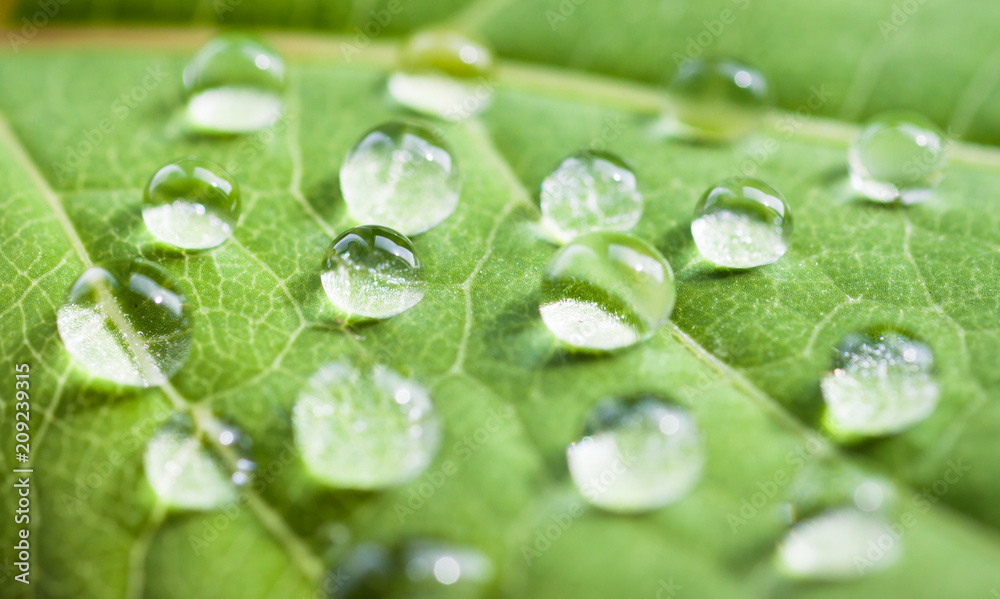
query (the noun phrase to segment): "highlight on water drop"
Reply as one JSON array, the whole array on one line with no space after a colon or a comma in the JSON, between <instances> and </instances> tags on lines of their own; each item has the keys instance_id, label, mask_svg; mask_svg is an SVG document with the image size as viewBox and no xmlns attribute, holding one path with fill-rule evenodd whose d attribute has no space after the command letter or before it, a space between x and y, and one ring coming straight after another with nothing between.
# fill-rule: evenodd
<instances>
[{"instance_id":1,"label":"highlight on water drop","mask_svg":"<svg viewBox=\"0 0 1000 599\"><path fill-rule=\"evenodd\" d=\"M567 461L573 481L585 499L593 505L609 511L627 513L650 511L678 501L687 495L700 479L705 460L705 453L700 433L693 419L684 408L668 404L655 396L647 395L630 399L612 398L599 403L592 411L585 426L583 438L567 447Z\"/></svg>"},{"instance_id":2,"label":"highlight on water drop","mask_svg":"<svg viewBox=\"0 0 1000 599\"><path fill-rule=\"evenodd\" d=\"M628 231L638 223L643 211L643 197L637 186L636 176L632 167L621 158L608 152L585 150L567 157L559 165L542 183L540 200L543 223L562 243L581 235L601 231Z\"/></svg>"},{"instance_id":3,"label":"highlight on water drop","mask_svg":"<svg viewBox=\"0 0 1000 599\"><path fill-rule=\"evenodd\" d=\"M308 469L316 479L332 487L365 490L374 490L397 486L415 478L431 463L440 443L441 427L426 389L416 381L407 378L387 366L379 364L360 366L344 359L326 363L312 376L300 394L293 411L293 426L296 444Z\"/></svg>"},{"instance_id":4,"label":"highlight on water drop","mask_svg":"<svg viewBox=\"0 0 1000 599\"><path fill-rule=\"evenodd\" d=\"M697 204L691 226L692 236L701 255L718 266L739 269L753 268L777 262L789 249L793 229L791 211L783 196L774 188L760 180L748 178L732 178L718 182L707 190Z\"/></svg>"},{"instance_id":5,"label":"highlight on water drop","mask_svg":"<svg viewBox=\"0 0 1000 599\"><path fill-rule=\"evenodd\" d=\"M427 128L413 123L393 122L378 126L364 134L349 152L340 169L340 186L345 201L352 216L361 222L386 226L408 235L421 233L437 225L453 213L458 204L461 182L458 167L451 150L443 140Z\"/></svg>"},{"instance_id":6,"label":"highlight on water drop","mask_svg":"<svg viewBox=\"0 0 1000 599\"><path fill-rule=\"evenodd\" d=\"M494 87L492 80L494 60L492 51L483 43L461 32L447 29L436 29L416 33L405 44L400 54L401 70L391 75L388 81L389 94L400 104L417 112L450 121L457 121L472 117L486 110L492 102Z\"/></svg>"},{"instance_id":7,"label":"highlight on water drop","mask_svg":"<svg viewBox=\"0 0 1000 599\"><path fill-rule=\"evenodd\" d=\"M196 158L186 158L166 165L155 173L145 189L142 216L149 231L159 240L177 247L188 249L203 249L218 246L231 237L240 213L241 204L239 188L234 178L222 167L212 162Z\"/></svg>"},{"instance_id":8,"label":"highlight on water drop","mask_svg":"<svg viewBox=\"0 0 1000 599\"><path fill-rule=\"evenodd\" d=\"M228 33L214 38L201 48L184 70L183 79L188 95L186 117L194 131L211 134L238 134L254 132L274 124L282 115L284 108L285 66L281 57L259 40L247 35Z\"/></svg>"},{"instance_id":9,"label":"highlight on water drop","mask_svg":"<svg viewBox=\"0 0 1000 599\"><path fill-rule=\"evenodd\" d=\"M543 322L550 332L567 346L574 349L604 351L626 347L647 339L668 319L673 309L676 291L674 275L669 263L655 248L643 241L622 233L600 232L578 237L560 249L552 258L543 273L539 311Z\"/></svg>"},{"instance_id":10,"label":"highlight on water drop","mask_svg":"<svg viewBox=\"0 0 1000 599\"><path fill-rule=\"evenodd\" d=\"M848 157L850 177L853 188L866 198L880 202L897 202L911 204L927 200L944 175L947 144L945 136L932 121L919 114L907 112L895 111L878 114L864 125L849 148Z\"/></svg>"},{"instance_id":11,"label":"highlight on water drop","mask_svg":"<svg viewBox=\"0 0 1000 599\"><path fill-rule=\"evenodd\" d=\"M717 57L713 58L693 58L683 62L668 89L669 99L667 113L673 132L679 136L699 141L719 142L735 140L752 132L757 128L764 113L773 103L770 87L764 75L754 67L734 59Z\"/></svg>"},{"instance_id":12,"label":"highlight on water drop","mask_svg":"<svg viewBox=\"0 0 1000 599\"><path fill-rule=\"evenodd\" d=\"M424 284L421 265L411 241L404 235L386 227L374 225L363 225L346 230L336 238L327 253L324 269L321 276L322 285L327 295L336 308L347 315L378 319L388 318L414 307L424 297Z\"/></svg>"},{"instance_id":13,"label":"highlight on water drop","mask_svg":"<svg viewBox=\"0 0 1000 599\"><path fill-rule=\"evenodd\" d=\"M188 355L192 341L191 310L176 281L163 269L146 260L104 262L89 267L74 283L56 315L59 334L65 346L76 362L92 375L114 383L136 387L153 387L163 385L180 369Z\"/></svg>"}]
</instances>

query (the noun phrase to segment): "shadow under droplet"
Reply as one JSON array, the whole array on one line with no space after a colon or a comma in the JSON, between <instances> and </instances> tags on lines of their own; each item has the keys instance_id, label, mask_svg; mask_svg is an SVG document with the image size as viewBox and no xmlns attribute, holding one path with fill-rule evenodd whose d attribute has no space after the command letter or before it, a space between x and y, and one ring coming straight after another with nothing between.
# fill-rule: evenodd
<instances>
[{"instance_id":1,"label":"shadow under droplet","mask_svg":"<svg viewBox=\"0 0 1000 599\"><path fill-rule=\"evenodd\" d=\"M319 216L328 223L337 223L346 213L346 204L343 198L339 181L339 172L319 182L303 192L306 201Z\"/></svg>"}]
</instances>

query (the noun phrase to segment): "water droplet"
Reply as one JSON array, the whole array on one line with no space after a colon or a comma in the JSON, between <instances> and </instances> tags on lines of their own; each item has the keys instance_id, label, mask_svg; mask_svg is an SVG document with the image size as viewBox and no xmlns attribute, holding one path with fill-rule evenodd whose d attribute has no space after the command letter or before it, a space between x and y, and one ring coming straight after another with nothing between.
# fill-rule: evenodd
<instances>
[{"instance_id":1,"label":"water droplet","mask_svg":"<svg viewBox=\"0 0 1000 599\"><path fill-rule=\"evenodd\" d=\"M243 35L225 34L212 39L199 51L185 69L183 77L188 94L187 115L191 125L196 130L207 133L235 134L252 132L272 125L282 115L285 68L283 60L269 48L259 41Z\"/></svg>"},{"instance_id":2,"label":"water droplet","mask_svg":"<svg viewBox=\"0 0 1000 599\"><path fill-rule=\"evenodd\" d=\"M774 263L788 251L792 233L792 219L790 209L781 194L772 187L761 181L747 178L731 178L714 184L702 197L696 207L691 229L694 240L702 256L719 266L742 269Z\"/></svg>"},{"instance_id":3,"label":"water droplet","mask_svg":"<svg viewBox=\"0 0 1000 599\"><path fill-rule=\"evenodd\" d=\"M174 280L161 268L145 261L137 260L105 263L88 268L75 282L63 304L57 311L57 327L67 350L92 375L123 385L146 387L162 385L180 369L189 351L192 339L192 327L185 298Z\"/></svg>"},{"instance_id":4,"label":"water droplet","mask_svg":"<svg viewBox=\"0 0 1000 599\"><path fill-rule=\"evenodd\" d=\"M457 165L449 148L438 136L422 126L406 123L388 123L375 128L364 135L349 152L340 170L340 184L345 201L352 215L362 222L383 225L411 235L428 230L447 218L457 207L461 183Z\"/></svg>"},{"instance_id":5,"label":"water droplet","mask_svg":"<svg viewBox=\"0 0 1000 599\"><path fill-rule=\"evenodd\" d=\"M567 457L570 473L574 482L586 500L594 505L613 512L638 512L656 509L677 501L690 492L700 478L705 459L701 437L693 420L683 408L668 405L651 395L630 401L618 399L606 400L595 407L586 424L583 439L568 446Z\"/></svg>"},{"instance_id":6,"label":"water droplet","mask_svg":"<svg viewBox=\"0 0 1000 599\"><path fill-rule=\"evenodd\" d=\"M360 368L346 361L335 361L322 366L302 391L294 409L295 439L306 465L316 478L334 487L358 489L377 489L399 485L412 479L425 469L434 457L440 441L440 425L427 392L420 384L383 365ZM401 404L396 399L404 390L410 400Z\"/></svg>"},{"instance_id":7,"label":"water droplet","mask_svg":"<svg viewBox=\"0 0 1000 599\"><path fill-rule=\"evenodd\" d=\"M363 225L345 231L335 239L327 253L325 268L321 276L322 284L329 298L338 309L347 314L376 319L388 318L411 308L422 300L424 293L421 266L411 241L407 237L388 228L374 225Z\"/></svg>"},{"instance_id":8,"label":"water droplet","mask_svg":"<svg viewBox=\"0 0 1000 599\"><path fill-rule=\"evenodd\" d=\"M367 543L356 548L341 561L331 574L331 579L339 583L335 589L337 596L344 598L387 599L397 597L418 597L430 599L450 597L473 598L486 596L489 584L493 579L495 571L491 561L479 551L473 548L425 540L409 540L392 547Z\"/></svg>"},{"instance_id":9,"label":"water droplet","mask_svg":"<svg viewBox=\"0 0 1000 599\"><path fill-rule=\"evenodd\" d=\"M851 181L855 190L864 196L875 201L888 202L899 201L908 204L926 200L943 177L946 145L945 137L931 121L919 114L900 112L889 112L877 116L865 124L850 147L848 154Z\"/></svg>"},{"instance_id":10,"label":"water droplet","mask_svg":"<svg viewBox=\"0 0 1000 599\"><path fill-rule=\"evenodd\" d=\"M697 58L688 60L681 65L668 90L670 115L677 133L684 137L707 141L729 141L745 135L756 129L763 111L772 103L769 86L763 75L756 69L731 59L721 58Z\"/></svg>"},{"instance_id":11,"label":"water droplet","mask_svg":"<svg viewBox=\"0 0 1000 599\"><path fill-rule=\"evenodd\" d=\"M157 430L147 445L144 456L144 466L147 479L160 500L169 506L183 509L208 510L236 501L238 497L237 487L249 482L256 467L255 463L246 457L249 451L249 440L231 425L220 425L219 430L197 431L186 414L178 414ZM213 445L224 445L234 463L230 466Z\"/></svg>"},{"instance_id":12,"label":"water droplet","mask_svg":"<svg viewBox=\"0 0 1000 599\"><path fill-rule=\"evenodd\" d=\"M555 234L560 241L566 242L577 236L596 231L629 231L638 222L643 210L643 197L637 188L635 175L631 167L618 156L606 152L582 151L566 158L543 182L541 188L541 206L544 222Z\"/></svg>"},{"instance_id":13,"label":"water droplet","mask_svg":"<svg viewBox=\"0 0 1000 599\"><path fill-rule=\"evenodd\" d=\"M901 333L888 329L848 335L839 346L833 370L821 380L822 393L828 409L827 418L831 428L841 433L867 435L879 435L899 432L923 420L932 414L937 404L940 390L934 374L934 354L928 346Z\"/></svg>"},{"instance_id":14,"label":"water droplet","mask_svg":"<svg viewBox=\"0 0 1000 599\"><path fill-rule=\"evenodd\" d=\"M220 166L207 160L189 158L174 162L163 167L154 174L145 190L142 213L144 221L152 234L160 240L178 247L189 249L202 249L218 246L231 236L240 212L240 193L235 179Z\"/></svg>"},{"instance_id":15,"label":"water droplet","mask_svg":"<svg viewBox=\"0 0 1000 599\"><path fill-rule=\"evenodd\" d=\"M841 508L828 511L796 524L780 544L777 556L779 567L789 577L817 580L840 580L856 578L885 569L897 561L901 552L901 541L893 535L884 516L878 513L861 511L853 508ZM878 555L873 557L870 551L873 545L879 549Z\"/></svg>"},{"instance_id":16,"label":"water droplet","mask_svg":"<svg viewBox=\"0 0 1000 599\"><path fill-rule=\"evenodd\" d=\"M490 79L493 67L493 54L485 45L457 31L445 30L419 32L407 42L401 53L402 71L392 74L388 82L389 92L397 102L417 112L451 121L457 121L474 116L488 108L492 101L494 86Z\"/></svg>"}]
</instances>

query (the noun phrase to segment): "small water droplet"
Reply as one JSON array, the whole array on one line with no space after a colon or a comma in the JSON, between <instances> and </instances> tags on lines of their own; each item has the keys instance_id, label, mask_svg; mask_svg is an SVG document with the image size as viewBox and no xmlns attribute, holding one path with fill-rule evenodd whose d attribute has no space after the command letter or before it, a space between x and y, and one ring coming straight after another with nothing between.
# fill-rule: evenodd
<instances>
[{"instance_id":1,"label":"small water droplet","mask_svg":"<svg viewBox=\"0 0 1000 599\"><path fill-rule=\"evenodd\" d=\"M894 433L908 428L930 416L936 407L940 391L934 372L933 352L927 345L904 334L890 329L881 329L866 333L856 333L846 336L839 346L834 365L834 370L826 375L821 382L822 393L828 409L827 417L830 427L841 433L868 435L880 435Z\"/></svg>"},{"instance_id":2,"label":"small water droplet","mask_svg":"<svg viewBox=\"0 0 1000 599\"><path fill-rule=\"evenodd\" d=\"M429 540L407 540L392 546L364 544L351 551L331 572L331 581L337 580L336 596L346 599L388 599L396 597L412 597L431 598L459 597L471 599L486 596L489 585L494 577L495 570L490 559L476 549Z\"/></svg>"},{"instance_id":3,"label":"small water droplet","mask_svg":"<svg viewBox=\"0 0 1000 599\"><path fill-rule=\"evenodd\" d=\"M207 160L187 158L169 164L156 171L145 190L142 216L147 227L154 236L167 243L184 249L203 249L218 246L231 236L240 212L240 195L238 186L234 178L220 166Z\"/></svg>"},{"instance_id":4,"label":"small water droplet","mask_svg":"<svg viewBox=\"0 0 1000 599\"><path fill-rule=\"evenodd\" d=\"M368 132L352 147L340 169L340 183L344 199L352 215L362 222L387 226L409 235L423 232L437 225L454 212L458 204L461 181L457 165L449 148L438 136L422 126L405 123L389 123L377 127Z\"/></svg>"},{"instance_id":5,"label":"small water droplet","mask_svg":"<svg viewBox=\"0 0 1000 599\"><path fill-rule=\"evenodd\" d=\"M357 489L379 489L398 485L409 481L425 469L434 457L440 441L440 425L427 392L421 385L382 365L360 368L346 361L335 361L322 366L302 391L294 409L295 440L306 466L316 478L333 487ZM410 400L404 404L397 403L396 397L403 389L409 394Z\"/></svg>"},{"instance_id":6,"label":"small water droplet","mask_svg":"<svg viewBox=\"0 0 1000 599\"><path fill-rule=\"evenodd\" d=\"M161 386L177 372L187 357L192 340L192 327L185 298L174 279L159 267L143 260L104 263L90 267L77 279L57 313L58 331L68 351L90 374L119 384L137 387Z\"/></svg>"},{"instance_id":7,"label":"small water droplet","mask_svg":"<svg viewBox=\"0 0 1000 599\"><path fill-rule=\"evenodd\" d=\"M824 513L796 524L780 544L777 557L781 570L789 577L816 580L840 580L856 578L885 569L897 561L901 552L901 542L892 533L884 516L878 513L861 511L853 508L838 508ZM879 551L875 557L871 553L873 544Z\"/></svg>"},{"instance_id":8,"label":"small water droplet","mask_svg":"<svg viewBox=\"0 0 1000 599\"><path fill-rule=\"evenodd\" d=\"M946 139L933 122L919 114L902 112L890 112L878 115L865 124L850 147L848 154L851 181L855 190L869 199L882 202L898 201L908 204L926 200L943 177L946 151Z\"/></svg>"},{"instance_id":9,"label":"small water droplet","mask_svg":"<svg viewBox=\"0 0 1000 599\"><path fill-rule=\"evenodd\" d=\"M637 187L635 174L630 166L620 157L606 152L592 151L582 151L566 158L543 182L541 188L541 208L544 222L562 243L578 236L595 231L628 231L637 224L643 210L643 198Z\"/></svg>"},{"instance_id":10,"label":"small water droplet","mask_svg":"<svg viewBox=\"0 0 1000 599\"><path fill-rule=\"evenodd\" d=\"M715 184L702 196L696 207L691 229L694 240L702 256L719 266L742 269L751 268L773 263L782 257L788 250L792 233L792 221L791 212L782 195L772 187L759 180L744 178L730 178Z\"/></svg>"},{"instance_id":11,"label":"small water droplet","mask_svg":"<svg viewBox=\"0 0 1000 599\"><path fill-rule=\"evenodd\" d=\"M649 338L669 317L675 301L675 282L672 268L657 250L645 242L625 234L604 232L578 237L558 251L551 260L543 273L540 310L542 320L551 333L569 346L580 349L609 350L628 346Z\"/></svg>"},{"instance_id":12,"label":"small water droplet","mask_svg":"<svg viewBox=\"0 0 1000 599\"><path fill-rule=\"evenodd\" d=\"M344 231L332 244L327 253L325 268L321 276L323 288L334 305L345 314L377 319L388 318L411 308L423 299L424 289L420 264L411 241L403 235L385 227L370 225L363 225Z\"/></svg>"},{"instance_id":13,"label":"small water droplet","mask_svg":"<svg viewBox=\"0 0 1000 599\"><path fill-rule=\"evenodd\" d=\"M769 86L765 78L758 70L734 60L725 58L694 58L682 63L669 88L669 112L675 128L681 136L704 141L729 141L743 136L755 130L765 109L772 103Z\"/></svg>"},{"instance_id":14,"label":"small water droplet","mask_svg":"<svg viewBox=\"0 0 1000 599\"><path fill-rule=\"evenodd\" d=\"M568 466L574 482L588 503L615 512L638 512L656 509L677 501L689 493L700 478L705 459L701 437L693 420L683 408L669 405L652 396L645 396L636 400L607 399L595 407L588 420L581 440L570 445L567 451Z\"/></svg>"},{"instance_id":15,"label":"small water droplet","mask_svg":"<svg viewBox=\"0 0 1000 599\"><path fill-rule=\"evenodd\" d=\"M223 34L209 41L195 56L184 70L184 83L189 95L187 110L188 121L195 130L205 133L237 134L251 132L267 127L274 123L282 115L285 69L283 60L263 43L247 36L234 34Z\"/></svg>"},{"instance_id":16,"label":"small water droplet","mask_svg":"<svg viewBox=\"0 0 1000 599\"><path fill-rule=\"evenodd\" d=\"M494 87L490 80L493 68L493 54L485 45L459 32L450 30L432 30L418 33L408 40L401 53L401 71L391 75L388 82L389 92L397 102L417 112L451 121L457 121L482 113L492 102Z\"/></svg>"},{"instance_id":17,"label":"small water droplet","mask_svg":"<svg viewBox=\"0 0 1000 599\"><path fill-rule=\"evenodd\" d=\"M196 431L189 416L179 413L158 429L148 443L144 455L144 467L147 479L160 500L170 507L195 510L209 510L237 500L238 495L236 487L248 483L256 467L254 462L240 455L249 452L249 440L233 427L224 424L219 431ZM227 449L233 452L234 466L229 466L204 435L213 436L221 443L228 438Z\"/></svg>"}]
</instances>

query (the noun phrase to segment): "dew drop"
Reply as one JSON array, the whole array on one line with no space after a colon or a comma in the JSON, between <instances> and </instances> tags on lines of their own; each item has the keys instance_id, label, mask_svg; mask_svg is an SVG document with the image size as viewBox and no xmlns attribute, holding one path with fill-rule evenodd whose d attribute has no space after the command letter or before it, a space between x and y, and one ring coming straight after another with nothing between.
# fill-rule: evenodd
<instances>
[{"instance_id":1,"label":"dew drop","mask_svg":"<svg viewBox=\"0 0 1000 599\"><path fill-rule=\"evenodd\" d=\"M836 432L859 435L883 435L902 431L929 417L936 407L940 391L934 372L934 359L932 350L925 344L897 331L886 329L872 332L850 334L842 340L837 352L833 371L827 374L821 382L822 393L827 406L828 425Z\"/></svg>"},{"instance_id":2,"label":"dew drop","mask_svg":"<svg viewBox=\"0 0 1000 599\"><path fill-rule=\"evenodd\" d=\"M119 384L137 387L161 386L179 370L187 356L192 342L192 327L185 298L175 281L161 268L145 261L137 260L104 263L90 267L75 281L57 314L57 328L65 346L74 359L94 376Z\"/></svg>"},{"instance_id":3,"label":"dew drop","mask_svg":"<svg viewBox=\"0 0 1000 599\"><path fill-rule=\"evenodd\" d=\"M848 154L851 183L857 192L874 201L887 202L899 201L908 204L926 200L943 177L945 159L946 141L944 136L934 123L922 115L903 112L891 112L878 115L866 123L850 147Z\"/></svg>"},{"instance_id":4,"label":"dew drop","mask_svg":"<svg viewBox=\"0 0 1000 599\"><path fill-rule=\"evenodd\" d=\"M474 548L427 540L407 540L393 546L366 544L357 547L342 560L331 574L339 583L336 589L338 597L345 599L386 599L404 597L473 599L486 596L495 571L490 559Z\"/></svg>"},{"instance_id":5,"label":"dew drop","mask_svg":"<svg viewBox=\"0 0 1000 599\"><path fill-rule=\"evenodd\" d=\"M780 569L789 577L814 580L842 580L856 578L888 568L898 560L901 552L901 543L891 532L888 522L882 514L848 507L830 510L796 524L779 545L777 558ZM869 553L873 544L882 551L876 560Z\"/></svg>"},{"instance_id":6,"label":"dew drop","mask_svg":"<svg viewBox=\"0 0 1000 599\"><path fill-rule=\"evenodd\" d=\"M144 466L147 479L160 501L171 507L194 510L208 510L238 500L237 487L249 483L257 465L247 457L249 453L249 440L231 425L220 425L217 431L196 431L189 416L178 414L157 430L147 445L144 456ZM212 447L222 445L232 458L232 466Z\"/></svg>"},{"instance_id":7,"label":"dew drop","mask_svg":"<svg viewBox=\"0 0 1000 599\"><path fill-rule=\"evenodd\" d=\"M365 134L350 150L340 170L340 181L343 197L352 215L363 222L388 226L409 236L433 228L454 212L458 203L461 182L457 165L449 148L437 135L422 126L398 122L381 125Z\"/></svg>"},{"instance_id":8,"label":"dew drop","mask_svg":"<svg viewBox=\"0 0 1000 599\"><path fill-rule=\"evenodd\" d=\"M188 249L203 249L218 246L231 236L240 212L240 193L235 179L220 166L207 160L188 158L165 165L154 174L144 192L143 219L151 233L160 240L178 247Z\"/></svg>"},{"instance_id":9,"label":"dew drop","mask_svg":"<svg viewBox=\"0 0 1000 599\"><path fill-rule=\"evenodd\" d=\"M775 262L788 251L792 233L792 219L790 210L782 195L772 187L761 181L747 178L730 178L717 183L704 193L696 207L691 229L695 243L703 257L719 266L741 269L757 267Z\"/></svg>"},{"instance_id":10,"label":"dew drop","mask_svg":"<svg viewBox=\"0 0 1000 599\"><path fill-rule=\"evenodd\" d=\"M567 157L543 182L541 188L541 206L544 223L563 243L583 234L600 231L628 231L637 224L643 210L643 198L637 187L635 174L630 166L621 158L611 153L587 150Z\"/></svg>"},{"instance_id":11,"label":"dew drop","mask_svg":"<svg viewBox=\"0 0 1000 599\"><path fill-rule=\"evenodd\" d=\"M434 30L417 33L406 44L401 53L402 70L391 75L388 82L389 94L400 104L420 113L456 122L476 115L487 109L492 102L494 87L490 79L493 68L493 54L485 45L459 32L450 30Z\"/></svg>"},{"instance_id":12,"label":"dew drop","mask_svg":"<svg viewBox=\"0 0 1000 599\"><path fill-rule=\"evenodd\" d=\"M417 382L406 378L384 365L362 368L343 360L326 363L307 383L294 408L293 419L296 443L307 467L316 478L333 487L372 490L395 486L407 482L421 473L433 459L440 442L440 425L426 390ZM398 397L408 397L407 402L399 403Z\"/></svg>"},{"instance_id":13,"label":"dew drop","mask_svg":"<svg viewBox=\"0 0 1000 599\"><path fill-rule=\"evenodd\" d=\"M655 248L643 241L622 233L601 232L581 236L566 245L555 254L544 271L541 290L540 312L542 320L551 333L570 347L591 350L610 350L628 346L649 338L669 317L675 301L675 282L672 268Z\"/></svg>"},{"instance_id":14,"label":"dew drop","mask_svg":"<svg viewBox=\"0 0 1000 599\"><path fill-rule=\"evenodd\" d=\"M260 41L243 35L225 34L212 39L196 55L184 70L183 80L188 94L187 117L194 130L205 133L238 134L256 131L272 125L282 115L285 68L283 60Z\"/></svg>"},{"instance_id":15,"label":"dew drop","mask_svg":"<svg viewBox=\"0 0 1000 599\"><path fill-rule=\"evenodd\" d=\"M725 58L697 58L688 60L681 65L668 90L670 98L668 110L671 121L680 136L703 141L729 141L743 136L755 130L765 109L772 103L769 86L765 78L758 70L737 61Z\"/></svg>"},{"instance_id":16,"label":"dew drop","mask_svg":"<svg viewBox=\"0 0 1000 599\"><path fill-rule=\"evenodd\" d=\"M585 426L584 438L568 447L567 458L571 477L585 499L593 505L614 512L631 513L653 510L678 501L689 493L700 478L705 459L701 436L694 421L684 409L669 405L652 396L645 396L636 400L611 399L600 403L593 410Z\"/></svg>"},{"instance_id":17,"label":"dew drop","mask_svg":"<svg viewBox=\"0 0 1000 599\"><path fill-rule=\"evenodd\" d=\"M420 264L411 241L407 237L388 228L375 225L362 225L345 231L335 239L328 251L321 279L323 287L334 306L345 314L377 319L387 318L412 308L423 299L424 289Z\"/></svg>"}]
</instances>

